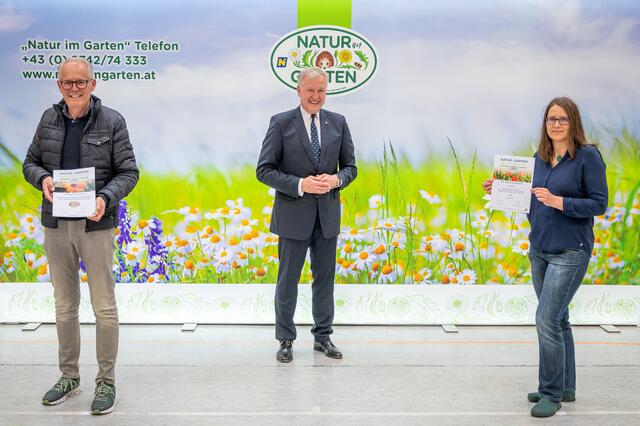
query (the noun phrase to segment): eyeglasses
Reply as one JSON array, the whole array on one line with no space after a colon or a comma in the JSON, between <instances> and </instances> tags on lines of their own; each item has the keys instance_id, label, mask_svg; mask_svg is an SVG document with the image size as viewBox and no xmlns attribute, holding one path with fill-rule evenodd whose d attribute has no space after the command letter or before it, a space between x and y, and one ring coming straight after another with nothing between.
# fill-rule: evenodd
<instances>
[{"instance_id":1,"label":"eyeglasses","mask_svg":"<svg viewBox=\"0 0 640 426\"><path fill-rule=\"evenodd\" d=\"M91 80L78 80L74 81L70 80L62 80L64 81L60 81L60 86L64 89L68 90L72 89L74 84L75 84L78 89L82 89L86 88L88 84Z\"/></svg>"},{"instance_id":2,"label":"eyeglasses","mask_svg":"<svg viewBox=\"0 0 640 426\"><path fill-rule=\"evenodd\" d=\"M569 119L566 117L558 117L550 116L552 117L547 117L546 122L546 124L550 126L554 126L557 122L564 126L569 124Z\"/></svg>"}]
</instances>

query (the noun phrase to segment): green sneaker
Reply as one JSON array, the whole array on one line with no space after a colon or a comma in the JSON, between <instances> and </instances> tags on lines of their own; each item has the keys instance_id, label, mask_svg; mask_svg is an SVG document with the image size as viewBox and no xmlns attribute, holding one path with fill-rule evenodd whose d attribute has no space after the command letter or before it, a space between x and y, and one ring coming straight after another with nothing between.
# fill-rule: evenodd
<instances>
[{"instance_id":1,"label":"green sneaker","mask_svg":"<svg viewBox=\"0 0 640 426\"><path fill-rule=\"evenodd\" d=\"M67 399L81 392L79 388L80 378L72 379L61 377L53 387L43 396L42 403L45 405L56 405L62 403Z\"/></svg>"},{"instance_id":2,"label":"green sneaker","mask_svg":"<svg viewBox=\"0 0 640 426\"><path fill-rule=\"evenodd\" d=\"M95 391L94 399L91 406L91 414L98 415L107 414L113 412L117 401L116 394L116 390L114 385L101 382L97 384Z\"/></svg>"},{"instance_id":3,"label":"green sneaker","mask_svg":"<svg viewBox=\"0 0 640 426\"><path fill-rule=\"evenodd\" d=\"M559 402L554 402L549 399L545 398L541 398L537 404L531 409L531 415L535 417L540 417L540 418L553 416L563 405Z\"/></svg>"},{"instance_id":4,"label":"green sneaker","mask_svg":"<svg viewBox=\"0 0 640 426\"><path fill-rule=\"evenodd\" d=\"M572 402L576 401L575 390L565 390L562 397L561 401L564 402ZM540 394L537 392L531 392L533 393L528 393L527 396L528 401L536 403L541 399Z\"/></svg>"}]
</instances>

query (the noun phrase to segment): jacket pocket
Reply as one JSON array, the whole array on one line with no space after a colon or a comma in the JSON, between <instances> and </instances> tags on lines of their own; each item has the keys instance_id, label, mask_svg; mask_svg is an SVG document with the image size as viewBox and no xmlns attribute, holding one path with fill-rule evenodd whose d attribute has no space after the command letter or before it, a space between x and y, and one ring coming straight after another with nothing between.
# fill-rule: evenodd
<instances>
[{"instance_id":1,"label":"jacket pocket","mask_svg":"<svg viewBox=\"0 0 640 426\"><path fill-rule=\"evenodd\" d=\"M88 165L103 169L110 169L111 165L111 136L107 134L101 134L88 134L86 137L86 144L84 144L85 152L85 158L89 161ZM96 173L96 179L98 179L98 175Z\"/></svg>"},{"instance_id":2,"label":"jacket pocket","mask_svg":"<svg viewBox=\"0 0 640 426\"><path fill-rule=\"evenodd\" d=\"M106 136L88 136L87 139L87 143L91 145L100 147L101 146L106 143L110 140L110 136L104 135Z\"/></svg>"}]
</instances>

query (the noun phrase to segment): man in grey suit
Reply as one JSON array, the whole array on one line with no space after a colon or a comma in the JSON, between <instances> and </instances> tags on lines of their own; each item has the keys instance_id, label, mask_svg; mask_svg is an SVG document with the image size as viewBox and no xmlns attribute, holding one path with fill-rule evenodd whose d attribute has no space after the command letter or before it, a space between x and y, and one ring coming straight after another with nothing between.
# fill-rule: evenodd
<instances>
[{"instance_id":1,"label":"man in grey suit","mask_svg":"<svg viewBox=\"0 0 640 426\"><path fill-rule=\"evenodd\" d=\"M257 179L276 190L271 222L270 231L278 235L279 266L275 298L276 326L275 333L280 345L276 358L281 362L290 362L293 358L292 344L296 337L296 328L293 320L297 298L297 287L308 248L310 252L312 278L312 309L314 324L311 331L314 336L314 349L332 358L342 358L342 354L331 341L334 306L333 294L335 270L337 238L340 231L340 192L357 177L353 142L345 118L341 115L322 109L326 96L327 77L323 69L307 68L299 74L297 85L300 106L272 117L262 147L256 171Z\"/></svg>"}]
</instances>

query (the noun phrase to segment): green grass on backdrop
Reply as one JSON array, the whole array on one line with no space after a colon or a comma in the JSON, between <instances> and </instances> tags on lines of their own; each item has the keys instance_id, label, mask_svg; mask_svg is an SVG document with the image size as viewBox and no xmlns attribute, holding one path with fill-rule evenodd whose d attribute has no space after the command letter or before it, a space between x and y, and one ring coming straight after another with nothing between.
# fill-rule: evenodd
<instances>
[{"instance_id":1,"label":"green grass on backdrop","mask_svg":"<svg viewBox=\"0 0 640 426\"><path fill-rule=\"evenodd\" d=\"M339 243L337 283L440 283L477 284L492 283L517 284L530 282L528 261L526 257L528 224L511 215L487 211L480 184L491 172L489 164L480 164L473 158L460 158L452 147L449 155L429 155L417 164L398 154L391 145L386 145L379 161L359 161L357 180L342 193L344 232ZM229 283L242 282L274 282L277 273L276 248L268 233L268 208L273 199L266 186L256 181L253 164L226 172L211 168L194 168L190 174L159 174L142 169L139 184L126 200L133 218L132 230L140 244L135 257L127 247L118 247L120 259L130 258L119 280L133 282L151 281ZM585 283L640 285L640 145L637 137L624 130L592 134L592 140L607 140L599 145L606 162L610 194L609 213L595 224L596 247ZM20 164L0 168L0 251L3 261L0 267L0 282L33 282L48 276L42 246L24 232L24 224L30 214L36 216L41 194L23 180ZM152 276L149 266L152 262L145 250L142 228L153 216L161 219L163 228L162 240L168 244L168 270L164 276ZM248 241L261 242L252 248L241 249L243 234L235 230L233 219L205 219L204 212L224 211L228 202L242 198L242 207L251 209ZM189 218L177 210L187 206L200 211L200 217ZM303 273L302 281L311 281L308 264ZM192 241L187 250L179 251L181 242ZM207 246L217 235L222 241L216 246ZM531 147L512 154L530 155ZM234 253L225 264L225 248ZM361 237L349 240L350 233ZM370 203L377 199L380 203L372 207Z\"/></svg>"}]
</instances>

